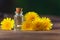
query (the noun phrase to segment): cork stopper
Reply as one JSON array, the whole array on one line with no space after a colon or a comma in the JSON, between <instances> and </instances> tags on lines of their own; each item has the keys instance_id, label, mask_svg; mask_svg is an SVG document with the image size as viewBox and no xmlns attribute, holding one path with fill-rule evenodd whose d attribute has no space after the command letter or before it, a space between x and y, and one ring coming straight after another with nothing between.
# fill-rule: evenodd
<instances>
[{"instance_id":1,"label":"cork stopper","mask_svg":"<svg viewBox=\"0 0 60 40\"><path fill-rule=\"evenodd\" d=\"M16 13L21 13L21 12L23 8L16 8Z\"/></svg>"}]
</instances>

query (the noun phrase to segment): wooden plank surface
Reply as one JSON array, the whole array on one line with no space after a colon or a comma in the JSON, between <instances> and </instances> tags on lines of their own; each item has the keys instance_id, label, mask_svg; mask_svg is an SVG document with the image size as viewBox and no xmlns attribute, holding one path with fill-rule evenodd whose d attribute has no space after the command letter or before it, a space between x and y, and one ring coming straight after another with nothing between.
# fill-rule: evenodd
<instances>
[{"instance_id":1,"label":"wooden plank surface","mask_svg":"<svg viewBox=\"0 0 60 40\"><path fill-rule=\"evenodd\" d=\"M52 30L50 31L0 31L0 40L60 40L60 30Z\"/></svg>"}]
</instances>

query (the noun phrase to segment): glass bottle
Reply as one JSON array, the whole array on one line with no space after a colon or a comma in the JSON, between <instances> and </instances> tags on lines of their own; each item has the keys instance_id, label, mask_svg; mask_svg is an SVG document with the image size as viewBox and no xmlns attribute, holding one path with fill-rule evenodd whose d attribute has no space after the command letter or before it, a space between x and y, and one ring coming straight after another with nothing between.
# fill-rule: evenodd
<instances>
[{"instance_id":1,"label":"glass bottle","mask_svg":"<svg viewBox=\"0 0 60 40\"><path fill-rule=\"evenodd\" d=\"M21 24L23 21L23 16L22 12L23 14L22 8L16 8L15 15L14 14L15 25L14 30L20 30L21 26Z\"/></svg>"}]
</instances>

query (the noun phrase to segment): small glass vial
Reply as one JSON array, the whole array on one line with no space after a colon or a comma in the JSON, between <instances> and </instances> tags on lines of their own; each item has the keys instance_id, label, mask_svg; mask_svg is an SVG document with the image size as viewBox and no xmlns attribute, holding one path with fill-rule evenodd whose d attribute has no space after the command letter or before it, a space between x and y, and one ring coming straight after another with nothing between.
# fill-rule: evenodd
<instances>
[{"instance_id":1,"label":"small glass vial","mask_svg":"<svg viewBox=\"0 0 60 40\"><path fill-rule=\"evenodd\" d=\"M14 14L15 25L14 30L20 30L22 22L23 22L23 16L22 12L23 14L22 8L16 8L15 15Z\"/></svg>"}]
</instances>

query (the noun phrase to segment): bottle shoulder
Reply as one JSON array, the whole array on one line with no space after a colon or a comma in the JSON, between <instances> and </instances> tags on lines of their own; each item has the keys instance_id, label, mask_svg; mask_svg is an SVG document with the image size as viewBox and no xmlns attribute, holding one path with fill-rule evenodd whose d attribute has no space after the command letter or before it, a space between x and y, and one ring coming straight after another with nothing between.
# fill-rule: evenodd
<instances>
[{"instance_id":1,"label":"bottle shoulder","mask_svg":"<svg viewBox=\"0 0 60 40\"><path fill-rule=\"evenodd\" d=\"M19 13L19 14L15 12L15 13L14 17L18 17L18 16L22 17L23 16L23 12Z\"/></svg>"}]
</instances>

